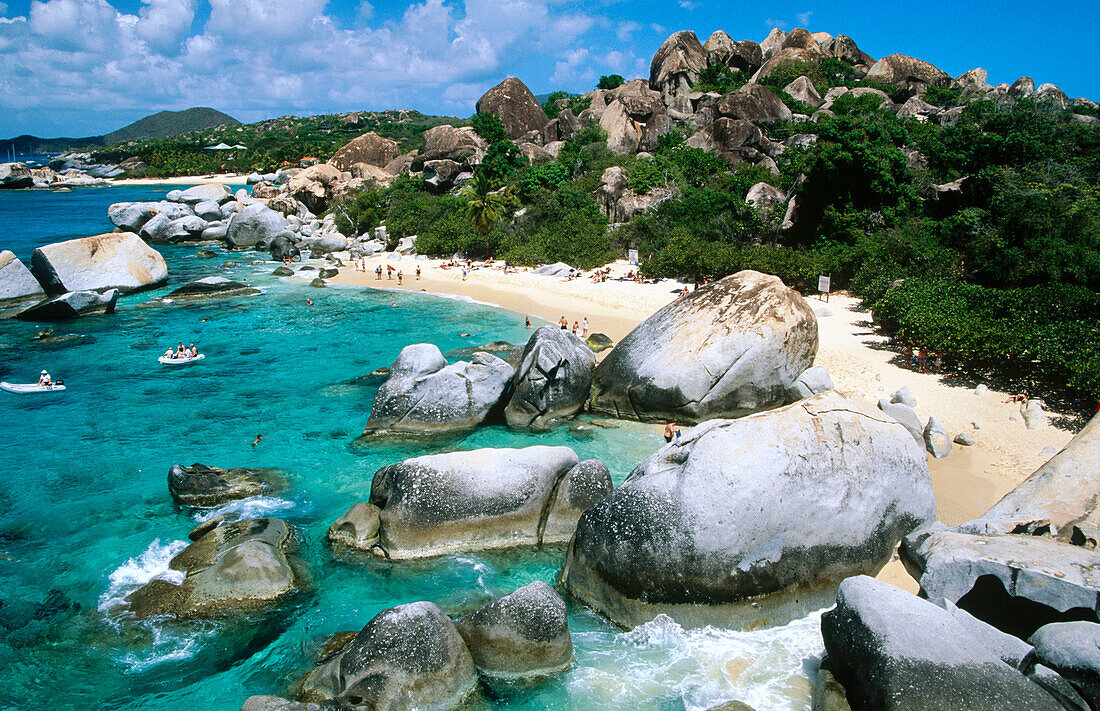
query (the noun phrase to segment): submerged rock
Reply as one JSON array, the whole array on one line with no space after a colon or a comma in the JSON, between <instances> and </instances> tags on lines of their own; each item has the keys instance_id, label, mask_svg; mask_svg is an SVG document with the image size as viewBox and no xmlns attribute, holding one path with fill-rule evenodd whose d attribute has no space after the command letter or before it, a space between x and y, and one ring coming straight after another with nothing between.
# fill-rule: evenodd
<instances>
[{"instance_id":1,"label":"submerged rock","mask_svg":"<svg viewBox=\"0 0 1100 711\"><path fill-rule=\"evenodd\" d=\"M176 289L169 293L166 298L181 301L190 301L252 295L259 294L259 290L242 283L224 277L208 276L197 280Z\"/></svg>"},{"instance_id":2,"label":"submerged rock","mask_svg":"<svg viewBox=\"0 0 1100 711\"><path fill-rule=\"evenodd\" d=\"M327 533L327 539L330 543L348 548L369 551L373 549L379 542L380 509L372 503L360 502L353 505L346 514L331 525Z\"/></svg>"},{"instance_id":3,"label":"submerged rock","mask_svg":"<svg viewBox=\"0 0 1100 711\"><path fill-rule=\"evenodd\" d=\"M547 428L557 420L573 417L582 410L590 390L595 359L594 353L576 336L564 330L551 326L544 326L535 331L523 351L512 382L513 393L504 411L506 422L513 427Z\"/></svg>"},{"instance_id":4,"label":"submerged rock","mask_svg":"<svg viewBox=\"0 0 1100 711\"><path fill-rule=\"evenodd\" d=\"M735 420L711 420L694 428L641 463L617 490L593 504L580 518L560 577L569 593L624 627L634 627L664 612L684 625L733 624L752 626L800 616L827 603L839 580L855 574L876 572L888 561L901 537L936 517L930 478L924 455L901 426L861 400L829 391L784 408Z\"/></svg>"},{"instance_id":5,"label":"submerged rock","mask_svg":"<svg viewBox=\"0 0 1100 711\"><path fill-rule=\"evenodd\" d=\"M248 498L265 494L269 489L263 471L243 468L223 469L196 463L188 467L177 465L172 466L168 474L168 488L174 500L182 505L207 508L221 505L230 501Z\"/></svg>"},{"instance_id":6,"label":"submerged rock","mask_svg":"<svg viewBox=\"0 0 1100 711\"><path fill-rule=\"evenodd\" d=\"M121 294L157 287L166 283L168 276L167 264L161 254L150 247L134 233L117 232L70 240L42 246L32 251L31 270L48 294L55 295L72 291L104 291L117 288Z\"/></svg>"},{"instance_id":7,"label":"submerged rock","mask_svg":"<svg viewBox=\"0 0 1100 711\"><path fill-rule=\"evenodd\" d=\"M811 309L797 292L784 286L778 278L746 269L666 305L627 335L595 369L590 405L592 411L630 419L697 422L713 417L742 415L784 403L793 381L812 365L818 346L817 323Z\"/></svg>"},{"instance_id":8,"label":"submerged rock","mask_svg":"<svg viewBox=\"0 0 1100 711\"><path fill-rule=\"evenodd\" d=\"M862 575L845 580L839 587L836 608L822 615L822 629L830 670L843 685L852 708L888 711L919 711L965 709L999 711L1064 711L1064 707L1039 685L1001 659L969 626L959 622L951 613L894 586Z\"/></svg>"},{"instance_id":9,"label":"submerged rock","mask_svg":"<svg viewBox=\"0 0 1100 711\"><path fill-rule=\"evenodd\" d=\"M126 598L131 612L140 618L155 615L171 615L181 619L201 618L208 619L231 617L244 613L267 611L310 587L310 581L305 563L294 554L297 548L295 529L281 519L254 519L222 524L204 534L172 559L168 568L184 575L180 583L158 578L137 589Z\"/></svg>"},{"instance_id":10,"label":"submerged rock","mask_svg":"<svg viewBox=\"0 0 1100 711\"><path fill-rule=\"evenodd\" d=\"M554 674L566 670L573 662L573 651L564 600L546 583L537 580L483 607L458 622L456 627L469 649L478 671L492 678L513 679Z\"/></svg>"},{"instance_id":11,"label":"submerged rock","mask_svg":"<svg viewBox=\"0 0 1100 711\"><path fill-rule=\"evenodd\" d=\"M366 537L363 545L352 539L343 542L395 558L413 558L439 555L450 552L567 541L572 536L578 516L593 503L611 491L611 479L605 468L585 462L578 464L577 455L567 447L534 446L522 449L484 449L416 457L378 469L372 480L370 502L379 508L379 546ZM372 523L368 522L361 529L368 532Z\"/></svg>"},{"instance_id":12,"label":"submerged rock","mask_svg":"<svg viewBox=\"0 0 1100 711\"><path fill-rule=\"evenodd\" d=\"M459 362L449 365L438 348L431 344L417 344L404 347L390 369L390 376L378 391L364 434L402 434L425 435L472 428L485 421L501 401L514 374L514 369L501 359L486 353L476 353L471 362Z\"/></svg>"},{"instance_id":13,"label":"submerged rock","mask_svg":"<svg viewBox=\"0 0 1100 711\"><path fill-rule=\"evenodd\" d=\"M339 654L306 675L299 685L301 700L309 702L335 701L338 708L356 707L390 711L402 711L427 708L445 711L461 705L477 689L477 676L471 655L451 620L438 606L429 602L414 602L387 609L377 614Z\"/></svg>"}]
</instances>

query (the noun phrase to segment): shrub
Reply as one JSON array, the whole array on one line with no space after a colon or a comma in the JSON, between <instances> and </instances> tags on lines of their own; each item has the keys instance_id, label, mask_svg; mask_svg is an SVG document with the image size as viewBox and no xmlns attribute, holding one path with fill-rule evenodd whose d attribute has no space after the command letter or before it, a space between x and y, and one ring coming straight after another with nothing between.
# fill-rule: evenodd
<instances>
[{"instance_id":1,"label":"shrub","mask_svg":"<svg viewBox=\"0 0 1100 711\"><path fill-rule=\"evenodd\" d=\"M722 94L727 94L736 90L749 81L749 75L739 70L735 71L723 65L711 65L701 71L698 80L692 88L693 91L710 92L716 92Z\"/></svg>"},{"instance_id":2,"label":"shrub","mask_svg":"<svg viewBox=\"0 0 1100 711\"><path fill-rule=\"evenodd\" d=\"M507 140L500 140L490 145L482 162L477 169L479 173L484 175L494 182L499 183L503 182L519 169L527 164L527 160L514 142Z\"/></svg>"},{"instance_id":3,"label":"shrub","mask_svg":"<svg viewBox=\"0 0 1100 711\"><path fill-rule=\"evenodd\" d=\"M621 75L613 74L611 75L605 75L601 76L597 85L597 88L603 90L610 90L615 89L623 85L625 81Z\"/></svg>"},{"instance_id":4,"label":"shrub","mask_svg":"<svg viewBox=\"0 0 1100 711\"><path fill-rule=\"evenodd\" d=\"M554 162L538 166L532 166L527 168L518 180L518 186L521 197L525 200L531 200L536 190L541 189L555 190L569 181L569 169L561 163Z\"/></svg>"},{"instance_id":5,"label":"shrub","mask_svg":"<svg viewBox=\"0 0 1100 711\"><path fill-rule=\"evenodd\" d=\"M349 235L358 235L371 231L380 224L386 215L388 205L384 191L377 189L372 188L357 190L348 195L344 200L330 208L329 212L334 215L336 225L340 232Z\"/></svg>"},{"instance_id":6,"label":"shrub","mask_svg":"<svg viewBox=\"0 0 1100 711\"><path fill-rule=\"evenodd\" d=\"M497 142L508 140L508 136L500 117L493 113L484 112L475 114L471 121L471 125L478 136L484 139L488 144L492 145Z\"/></svg>"},{"instance_id":7,"label":"shrub","mask_svg":"<svg viewBox=\"0 0 1100 711\"><path fill-rule=\"evenodd\" d=\"M921 98L928 103L937 106L944 107L959 106L962 88L949 88L937 86L930 86L923 94Z\"/></svg>"}]
</instances>

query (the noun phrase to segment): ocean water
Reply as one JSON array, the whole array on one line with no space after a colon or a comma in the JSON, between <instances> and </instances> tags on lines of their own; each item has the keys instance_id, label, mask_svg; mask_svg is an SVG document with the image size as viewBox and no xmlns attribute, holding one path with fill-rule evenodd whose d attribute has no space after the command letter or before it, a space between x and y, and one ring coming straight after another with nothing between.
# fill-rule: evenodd
<instances>
[{"instance_id":1,"label":"ocean water","mask_svg":"<svg viewBox=\"0 0 1100 711\"><path fill-rule=\"evenodd\" d=\"M317 650L335 632L360 629L380 609L407 602L431 599L456 617L536 579L553 584L562 560L561 548L450 555L428 561L396 562L335 557L322 541L328 526L354 503L367 498L373 471L386 464L422 453L489 446L566 445L607 463L617 482L663 442L654 427L623 422L617 429L563 427L541 435L493 427L434 443L358 444L377 388L359 377L391 362L405 344L430 341L446 351L498 340L525 341L524 317L495 307L427 294L344 287L310 288L306 278L276 279L260 254L219 252L217 259L198 259L196 247L163 247L172 278L165 289L120 298L117 314L52 326L65 342L46 344L33 337L45 325L0 320L0 379L27 383L44 367L69 386L65 393L0 398L0 708L62 710L90 708L235 710L251 694L280 694L313 664ZM738 632L710 629L685 631L665 617L625 633L579 605L568 604L576 655L574 668L534 688L497 689L474 705L481 709L700 709L735 698L762 709L808 709L810 676L822 651L817 614L773 630ZM199 521L220 514L282 517L298 527L316 589L265 625L127 620L120 603L126 594L156 576L170 576L166 565ZM0 246L25 259L37 244L107 231L106 206L115 201L161 198L168 186L79 189L67 194L0 190ZM275 467L285 472L285 486L271 494L202 513L176 508L165 485L169 466L195 462L224 467ZM259 296L189 305L143 305L186 281L214 273L247 280L264 292ZM192 366L165 368L156 356L180 341L196 343L208 359Z\"/></svg>"}]
</instances>

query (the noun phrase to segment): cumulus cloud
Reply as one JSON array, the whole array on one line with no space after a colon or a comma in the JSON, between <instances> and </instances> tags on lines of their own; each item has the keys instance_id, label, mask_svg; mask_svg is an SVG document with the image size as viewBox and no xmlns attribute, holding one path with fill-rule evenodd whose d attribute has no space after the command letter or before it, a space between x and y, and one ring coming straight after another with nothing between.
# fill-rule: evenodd
<instances>
[{"instance_id":1,"label":"cumulus cloud","mask_svg":"<svg viewBox=\"0 0 1100 711\"><path fill-rule=\"evenodd\" d=\"M609 69L624 74L643 64L632 48L633 34L643 27L636 22L611 22L574 3L541 0L412 0L397 17L378 18L369 0L361 0L347 22L338 22L326 12L326 0L209 0L209 17L197 23L197 0L142 0L135 14L123 13L104 0L33 0L26 18L0 20L0 136L27 131L49 136L47 125L57 126L52 133L92 133L117 127L117 115L209 104L246 120L291 112L306 114L369 108L408 108L461 114L472 111L474 100L486 89L524 64L554 66L551 82L580 89ZM610 55L593 47L610 30L621 42ZM537 83L548 71L528 79Z\"/></svg>"},{"instance_id":2,"label":"cumulus cloud","mask_svg":"<svg viewBox=\"0 0 1100 711\"><path fill-rule=\"evenodd\" d=\"M175 54L180 48L184 37L189 34L194 16L194 0L143 0L143 4L139 11L138 19L134 26L135 34L160 53Z\"/></svg>"}]
</instances>

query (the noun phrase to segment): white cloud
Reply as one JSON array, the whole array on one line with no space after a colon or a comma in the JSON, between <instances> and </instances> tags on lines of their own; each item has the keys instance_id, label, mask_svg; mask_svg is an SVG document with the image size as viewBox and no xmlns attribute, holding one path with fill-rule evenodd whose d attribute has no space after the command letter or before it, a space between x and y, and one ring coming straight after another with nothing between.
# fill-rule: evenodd
<instances>
[{"instance_id":1,"label":"white cloud","mask_svg":"<svg viewBox=\"0 0 1100 711\"><path fill-rule=\"evenodd\" d=\"M666 30L665 26L655 23L650 23L649 26L655 33L660 34L664 34Z\"/></svg>"},{"instance_id":2,"label":"white cloud","mask_svg":"<svg viewBox=\"0 0 1100 711\"><path fill-rule=\"evenodd\" d=\"M632 73L644 62L632 50L633 35L643 26L636 22L613 22L558 0L413 0L398 18L377 19L369 0L360 0L349 27L325 14L326 0L211 0L208 20L195 28L196 0L143 0L135 15L122 13L103 0L34 0L26 19L0 20L0 136L28 131L44 135L91 133L118 127L117 115L209 104L245 120L293 112L303 114L371 108L412 108L465 115L485 89L522 68L540 64L548 68L524 79L539 91L549 82L577 89L593 85L600 72ZM593 49L586 40L604 37L612 31L621 43L610 54Z\"/></svg>"},{"instance_id":3,"label":"white cloud","mask_svg":"<svg viewBox=\"0 0 1100 711\"><path fill-rule=\"evenodd\" d=\"M679 5L682 9L687 9L685 10L691 11L701 6L701 2L696 2L692 0L680 0Z\"/></svg>"},{"instance_id":4,"label":"white cloud","mask_svg":"<svg viewBox=\"0 0 1100 711\"><path fill-rule=\"evenodd\" d=\"M800 27L805 28L809 26L811 17L813 13L812 11L808 11L800 13L796 14L796 19Z\"/></svg>"},{"instance_id":5,"label":"white cloud","mask_svg":"<svg viewBox=\"0 0 1100 711\"><path fill-rule=\"evenodd\" d=\"M168 55L179 51L183 38L189 33L194 16L194 0L143 0L143 4L139 11L138 20L134 28L135 34L157 50Z\"/></svg>"},{"instance_id":6,"label":"white cloud","mask_svg":"<svg viewBox=\"0 0 1100 711\"><path fill-rule=\"evenodd\" d=\"M780 20L776 20L769 17L765 21L765 25L770 29L785 29L788 24L786 21Z\"/></svg>"},{"instance_id":7,"label":"white cloud","mask_svg":"<svg viewBox=\"0 0 1100 711\"><path fill-rule=\"evenodd\" d=\"M634 33L642 27L639 23L632 21L626 21L619 24L615 31L616 36L619 41L625 43L632 41Z\"/></svg>"},{"instance_id":8,"label":"white cloud","mask_svg":"<svg viewBox=\"0 0 1100 711\"><path fill-rule=\"evenodd\" d=\"M8 6L5 2L0 2L0 14L5 14L8 10Z\"/></svg>"}]
</instances>

